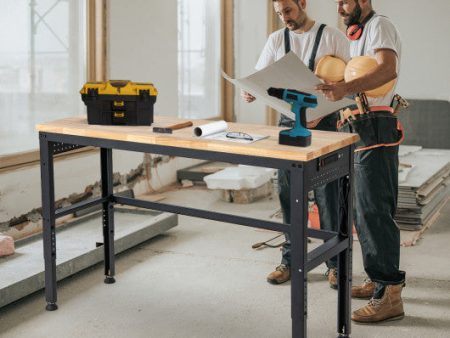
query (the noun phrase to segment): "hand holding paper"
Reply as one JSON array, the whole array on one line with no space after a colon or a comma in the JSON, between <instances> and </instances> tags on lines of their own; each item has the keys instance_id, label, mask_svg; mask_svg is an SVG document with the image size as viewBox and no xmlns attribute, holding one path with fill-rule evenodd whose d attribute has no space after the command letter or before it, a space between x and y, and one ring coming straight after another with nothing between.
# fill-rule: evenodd
<instances>
[{"instance_id":1,"label":"hand holding paper","mask_svg":"<svg viewBox=\"0 0 450 338\"><path fill-rule=\"evenodd\" d=\"M239 79L233 79L223 72L222 75L229 81L276 110L294 119L296 119L290 108L289 104L272 97L267 94L267 89L271 87L275 87L292 89L317 95L318 99L318 104L317 108L308 110L306 120L309 122L323 117L344 107L354 104L353 100L345 98L336 102L330 102L315 88L317 85L322 84L321 80L312 73L304 63L300 60L296 54L291 51L278 61L267 67L245 78Z\"/></svg>"}]
</instances>

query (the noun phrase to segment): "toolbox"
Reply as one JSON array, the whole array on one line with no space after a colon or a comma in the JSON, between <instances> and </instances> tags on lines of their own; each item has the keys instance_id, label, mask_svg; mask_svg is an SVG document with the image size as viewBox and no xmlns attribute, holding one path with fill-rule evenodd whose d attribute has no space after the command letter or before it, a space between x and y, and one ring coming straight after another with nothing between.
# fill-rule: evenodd
<instances>
[{"instance_id":1,"label":"toolbox","mask_svg":"<svg viewBox=\"0 0 450 338\"><path fill-rule=\"evenodd\" d=\"M150 126L153 122L153 108L157 95L157 91L152 83L137 83L126 80L111 80L104 82L87 82L80 91L83 101L87 107L88 124L111 125L145 125Z\"/></svg>"}]
</instances>

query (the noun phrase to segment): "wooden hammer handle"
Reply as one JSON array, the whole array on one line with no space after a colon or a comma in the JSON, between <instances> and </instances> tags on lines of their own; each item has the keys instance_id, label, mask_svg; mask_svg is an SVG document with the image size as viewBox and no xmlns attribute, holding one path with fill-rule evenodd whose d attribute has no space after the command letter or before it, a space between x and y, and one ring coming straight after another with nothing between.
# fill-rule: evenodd
<instances>
[{"instance_id":1,"label":"wooden hammer handle","mask_svg":"<svg viewBox=\"0 0 450 338\"><path fill-rule=\"evenodd\" d=\"M172 130L182 129L188 127L189 127L193 125L192 121L188 121L186 122L185 122L177 124L167 127L168 128Z\"/></svg>"}]
</instances>

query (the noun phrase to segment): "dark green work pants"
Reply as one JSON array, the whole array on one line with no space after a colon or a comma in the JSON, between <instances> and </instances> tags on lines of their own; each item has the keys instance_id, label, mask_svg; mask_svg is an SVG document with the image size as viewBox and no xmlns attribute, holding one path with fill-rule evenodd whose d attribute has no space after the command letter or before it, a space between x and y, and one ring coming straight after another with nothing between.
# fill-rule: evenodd
<instances>
[{"instance_id":1,"label":"dark green work pants","mask_svg":"<svg viewBox=\"0 0 450 338\"><path fill-rule=\"evenodd\" d=\"M367 274L371 280L377 283L377 288L374 298L381 298L385 285L400 284L404 283L406 272L399 270L400 252L400 231L394 220L397 203L398 187L398 145L394 145L402 138L402 132L399 128L398 117L387 111L359 115L343 125L342 131L358 133L360 140L357 144L354 160L354 216L355 224L362 251L364 267ZM366 147L372 147L377 145L390 145L364 150L357 151Z\"/></svg>"},{"instance_id":2,"label":"dark green work pants","mask_svg":"<svg viewBox=\"0 0 450 338\"><path fill-rule=\"evenodd\" d=\"M397 202L398 188L398 146L382 147L355 153L354 175L355 211L355 225L361 246L365 271L372 281L385 285L404 283L405 273L399 270L400 252L400 231L394 220Z\"/></svg>"},{"instance_id":3,"label":"dark green work pants","mask_svg":"<svg viewBox=\"0 0 450 338\"><path fill-rule=\"evenodd\" d=\"M320 222L320 227L324 230L337 231L339 206L339 200L338 181L334 181L329 183L314 190L315 199L319 210ZM283 222L290 225L290 180L289 171L285 170L279 170L278 173L279 198L283 216ZM314 129L319 130L332 131L336 131L337 117L337 112L322 119L318 125ZM286 241L282 249L282 259L281 263L290 266L291 260L291 254L289 234L285 233ZM327 262L328 268L337 268L337 257L334 257ZM280 122L280 126L291 127L293 126L283 118Z\"/></svg>"}]
</instances>

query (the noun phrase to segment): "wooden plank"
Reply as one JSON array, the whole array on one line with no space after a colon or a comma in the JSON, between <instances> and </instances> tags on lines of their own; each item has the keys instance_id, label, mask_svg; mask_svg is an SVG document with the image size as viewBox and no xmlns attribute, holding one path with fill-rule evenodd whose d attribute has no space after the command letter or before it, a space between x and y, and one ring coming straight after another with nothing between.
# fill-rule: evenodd
<instances>
[{"instance_id":1,"label":"wooden plank","mask_svg":"<svg viewBox=\"0 0 450 338\"><path fill-rule=\"evenodd\" d=\"M227 153L284 159L298 161L308 161L349 145L355 142L359 139L357 135L353 134L318 131L312 130L312 145L306 148L280 145L278 143L278 135L281 128L263 125L228 123L229 130L268 136L268 138L249 144L210 140L193 136L193 128L211 122L206 120L192 120L193 127L177 130L170 134L159 134L152 131L153 126L163 127L187 121L173 117L154 116L155 123L151 126L120 126L88 125L86 117L71 117L51 122L36 125L37 130L43 132L116 140L200 150L206 150Z\"/></svg>"},{"instance_id":2,"label":"wooden plank","mask_svg":"<svg viewBox=\"0 0 450 338\"><path fill-rule=\"evenodd\" d=\"M234 0L221 0L221 51L222 49L221 59L222 69L231 76L234 76ZM234 100L234 86L222 77L221 80L221 116L226 121L235 121Z\"/></svg>"},{"instance_id":3,"label":"wooden plank","mask_svg":"<svg viewBox=\"0 0 450 338\"><path fill-rule=\"evenodd\" d=\"M272 0L267 0L267 8L268 10L267 14L268 18L267 23L267 36L268 36L275 31L281 28L281 20L279 20L278 16L274 10L274 4ZM275 126L277 125L279 115L277 111L267 105L266 110L266 122L268 125Z\"/></svg>"},{"instance_id":4,"label":"wooden plank","mask_svg":"<svg viewBox=\"0 0 450 338\"><path fill-rule=\"evenodd\" d=\"M107 34L106 0L93 0L87 2L87 47L87 77L88 81L106 81L106 66L107 50L106 46Z\"/></svg>"}]
</instances>

